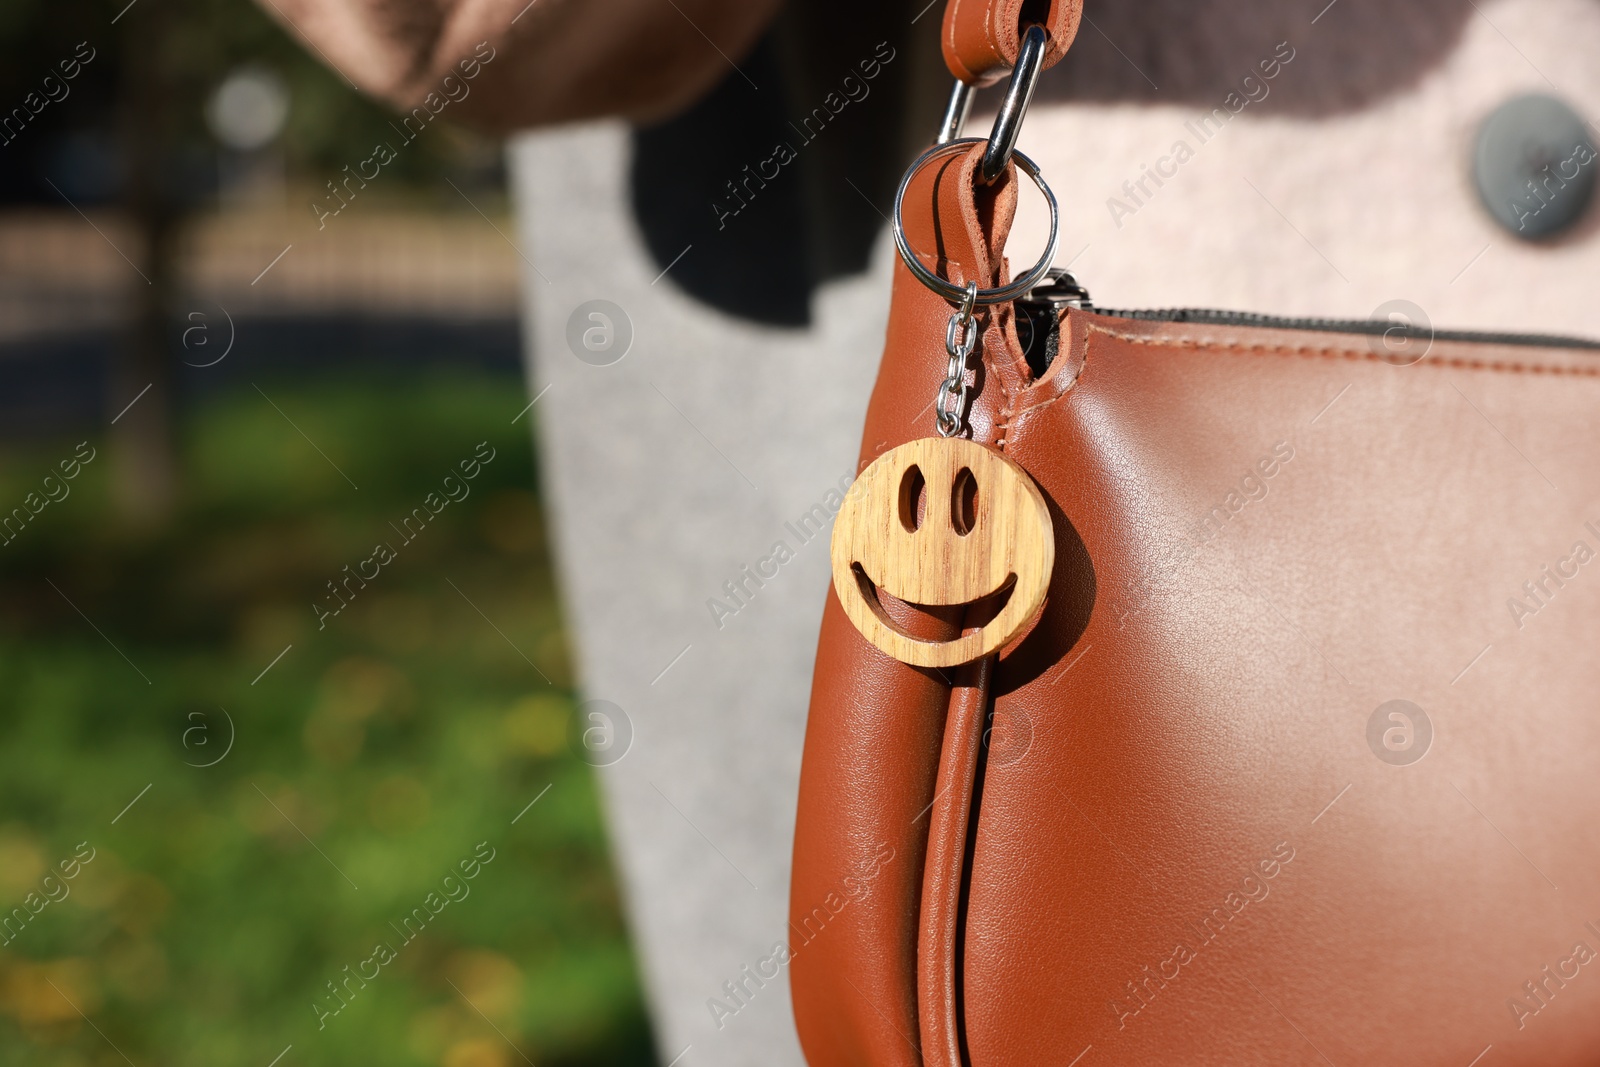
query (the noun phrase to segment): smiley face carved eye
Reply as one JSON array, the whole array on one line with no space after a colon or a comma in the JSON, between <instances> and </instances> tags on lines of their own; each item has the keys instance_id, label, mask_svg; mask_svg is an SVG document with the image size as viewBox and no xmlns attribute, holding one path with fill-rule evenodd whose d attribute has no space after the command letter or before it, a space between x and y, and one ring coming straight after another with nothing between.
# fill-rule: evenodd
<instances>
[{"instance_id":1,"label":"smiley face carved eye","mask_svg":"<svg viewBox=\"0 0 1600 1067\"><path fill-rule=\"evenodd\" d=\"M963 467L956 475L952 488L951 515L952 525L958 535L965 536L974 529L977 519L977 480L970 469Z\"/></svg>"},{"instance_id":2,"label":"smiley face carved eye","mask_svg":"<svg viewBox=\"0 0 1600 1067\"><path fill-rule=\"evenodd\" d=\"M902 477L898 497L898 514L905 531L914 533L921 527L926 506L926 481L919 466L912 464L905 471Z\"/></svg>"}]
</instances>

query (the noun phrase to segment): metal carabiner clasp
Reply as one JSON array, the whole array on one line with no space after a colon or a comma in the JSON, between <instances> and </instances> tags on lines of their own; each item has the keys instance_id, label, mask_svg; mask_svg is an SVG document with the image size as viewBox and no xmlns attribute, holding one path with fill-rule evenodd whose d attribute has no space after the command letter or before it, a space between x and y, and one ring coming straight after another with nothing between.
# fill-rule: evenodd
<instances>
[{"instance_id":1,"label":"metal carabiner clasp","mask_svg":"<svg viewBox=\"0 0 1600 1067\"><path fill-rule=\"evenodd\" d=\"M1043 61L1048 38L1042 26L1033 24L1025 28L1017 61L990 135L980 168L980 175L985 183L991 183L1003 173L1012 156L1024 118L1031 102L1043 67Z\"/></svg>"},{"instance_id":2,"label":"metal carabiner clasp","mask_svg":"<svg viewBox=\"0 0 1600 1067\"><path fill-rule=\"evenodd\" d=\"M1042 69L1048 39L1044 27L1031 23L1023 32L1017 60L989 137L979 171L982 180L989 185L1003 173L1013 154L1023 120L1033 97ZM974 87L958 80L953 89L936 143L945 144L960 137L975 95Z\"/></svg>"}]
</instances>

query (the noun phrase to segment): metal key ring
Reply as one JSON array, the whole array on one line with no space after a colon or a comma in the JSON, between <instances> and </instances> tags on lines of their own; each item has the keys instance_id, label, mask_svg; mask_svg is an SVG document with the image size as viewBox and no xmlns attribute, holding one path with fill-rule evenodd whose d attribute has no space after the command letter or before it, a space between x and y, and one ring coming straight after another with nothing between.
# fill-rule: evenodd
<instances>
[{"instance_id":1,"label":"metal key ring","mask_svg":"<svg viewBox=\"0 0 1600 1067\"><path fill-rule=\"evenodd\" d=\"M986 142L980 138L966 138L935 145L926 151L909 167L896 192L891 226L900 258L919 281L952 302L959 302L967 298L967 290L939 276L921 263L909 245L902 219L904 197L912 179L927 163L941 156L959 153ZM1006 286L977 290L977 304L990 305L1008 302L1027 292L1045 277L1052 263L1058 239L1059 215L1057 199L1041 176L1038 166L1020 151L1012 151L1012 159L1020 169L1032 179L1046 199L1050 214L1050 232L1043 255L1033 268Z\"/></svg>"}]
</instances>

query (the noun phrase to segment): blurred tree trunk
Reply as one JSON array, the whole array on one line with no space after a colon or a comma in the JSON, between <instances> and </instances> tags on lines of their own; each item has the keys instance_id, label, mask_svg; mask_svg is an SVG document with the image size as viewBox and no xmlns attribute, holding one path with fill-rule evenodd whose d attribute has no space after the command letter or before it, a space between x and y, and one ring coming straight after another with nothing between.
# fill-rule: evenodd
<instances>
[{"instance_id":1,"label":"blurred tree trunk","mask_svg":"<svg viewBox=\"0 0 1600 1067\"><path fill-rule=\"evenodd\" d=\"M174 373L169 316L178 294L176 250L181 213L173 183L175 80L169 49L175 10L171 0L142 4L128 12L118 134L122 141L124 207L135 227L139 247L132 253L145 279L135 282L132 313L111 374L110 414L118 421L109 429L114 501L125 520L148 529L160 527L170 519L180 491L173 388Z\"/></svg>"}]
</instances>

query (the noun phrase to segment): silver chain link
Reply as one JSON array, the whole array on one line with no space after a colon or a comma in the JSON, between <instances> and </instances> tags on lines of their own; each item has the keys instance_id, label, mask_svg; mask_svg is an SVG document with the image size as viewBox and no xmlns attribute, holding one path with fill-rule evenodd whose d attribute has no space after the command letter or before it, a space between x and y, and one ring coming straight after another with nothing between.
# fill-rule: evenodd
<instances>
[{"instance_id":1,"label":"silver chain link","mask_svg":"<svg viewBox=\"0 0 1600 1067\"><path fill-rule=\"evenodd\" d=\"M978 292L978 286L975 280L968 283L963 300L947 325L946 347L949 358L946 377L936 395L937 430L945 439L956 436L961 432L967 392L966 365L968 359L976 347L980 331L974 319L974 313Z\"/></svg>"}]
</instances>

